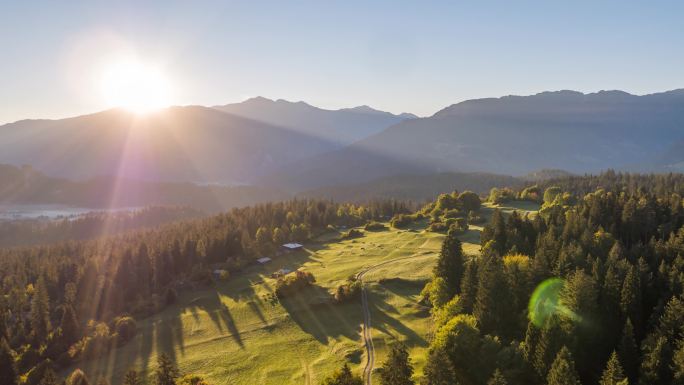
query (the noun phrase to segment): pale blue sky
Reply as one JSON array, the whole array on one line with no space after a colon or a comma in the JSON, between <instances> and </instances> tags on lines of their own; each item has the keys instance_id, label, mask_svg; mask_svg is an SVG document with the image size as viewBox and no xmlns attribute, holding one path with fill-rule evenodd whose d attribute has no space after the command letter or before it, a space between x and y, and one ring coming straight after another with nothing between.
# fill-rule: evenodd
<instances>
[{"instance_id":1,"label":"pale blue sky","mask_svg":"<svg viewBox=\"0 0 684 385\"><path fill-rule=\"evenodd\" d=\"M226 2L114 1L0 1L0 123L26 118L63 117L100 110L109 107L97 91L92 73L114 52L134 52L140 60L160 65L176 89L174 103L212 105L239 101L252 96L304 100L319 107L334 108L366 104L380 109L429 115L448 105L470 98L534 93L546 90L573 89L586 92L612 88L642 94L684 87L684 6L682 2L574 1L481 1L459 2L395 1L341 2L320 1Z\"/></svg>"}]
</instances>

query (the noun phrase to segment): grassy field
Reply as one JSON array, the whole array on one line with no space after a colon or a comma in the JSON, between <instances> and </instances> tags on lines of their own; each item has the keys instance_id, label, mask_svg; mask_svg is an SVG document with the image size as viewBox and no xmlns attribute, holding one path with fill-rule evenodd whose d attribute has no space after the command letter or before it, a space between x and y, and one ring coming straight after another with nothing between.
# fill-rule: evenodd
<instances>
[{"instance_id":1,"label":"grassy field","mask_svg":"<svg viewBox=\"0 0 684 385\"><path fill-rule=\"evenodd\" d=\"M398 339L406 342L415 356L427 347L430 330L429 310L418 304L418 296L432 269L443 235L415 229L368 232L362 238L340 241L327 240L308 244L305 251L274 258L273 262L264 266L252 266L214 288L181 293L178 303L151 317L138 322L139 332L132 341L101 359L79 363L93 381L103 375L114 385L120 383L126 370L133 367L150 375L155 367L157 355L165 351L177 361L182 372L204 375L211 384L316 384L346 361L352 362L354 371L361 373L364 356L361 335L362 312L359 301L341 305L330 302L331 292L349 277L368 267L387 260L408 256L416 257L386 265L368 274L365 280L370 287L373 336L379 364L385 358L387 341ZM269 274L283 267L313 272L317 280L316 285L294 297L278 301L273 299L274 281ZM416 366L419 371L424 362L416 360Z\"/></svg>"},{"instance_id":2,"label":"grassy field","mask_svg":"<svg viewBox=\"0 0 684 385\"><path fill-rule=\"evenodd\" d=\"M376 368L385 360L389 341L402 340L408 345L418 376L422 371L426 350L432 330L429 310L418 303L420 292L430 275L444 235L424 231L425 223L420 223L407 230L366 231L363 237L339 241L338 234L327 233L307 245L304 251L277 257L265 266L251 266L213 288L181 293L178 303L151 317L138 322L139 332L132 341L101 359L79 363L93 381L102 376L115 385L120 384L126 369L135 368L150 376L155 367L157 355L164 351L176 360L182 372L200 374L215 385L242 384L316 384L346 361L351 363L354 371L361 374L365 357L361 335L362 314L360 301L343 304L331 303L331 292L349 277L373 265L396 258L411 257L375 268L365 276L364 281L369 288L369 299L376 356ZM274 299L274 280L269 277L271 273L283 267L308 271L316 277L316 285L291 298L279 301ZM479 255L481 226L471 226L469 231L461 237L466 254ZM507 213L513 210L535 212L537 205L515 204L497 207ZM488 205L482 208L482 215L488 220L495 207Z\"/></svg>"}]
</instances>

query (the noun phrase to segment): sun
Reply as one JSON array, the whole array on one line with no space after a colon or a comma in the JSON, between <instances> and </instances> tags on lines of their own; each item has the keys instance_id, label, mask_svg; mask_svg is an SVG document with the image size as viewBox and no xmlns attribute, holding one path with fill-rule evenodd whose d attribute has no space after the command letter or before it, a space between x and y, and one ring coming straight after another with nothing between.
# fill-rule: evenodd
<instances>
[{"instance_id":1,"label":"sun","mask_svg":"<svg viewBox=\"0 0 684 385\"><path fill-rule=\"evenodd\" d=\"M110 63L106 67L102 73L101 81L103 97L108 106L123 108L139 114L148 113L169 106L172 102L172 89L169 81L160 69L143 63L133 58L123 58Z\"/></svg>"}]
</instances>

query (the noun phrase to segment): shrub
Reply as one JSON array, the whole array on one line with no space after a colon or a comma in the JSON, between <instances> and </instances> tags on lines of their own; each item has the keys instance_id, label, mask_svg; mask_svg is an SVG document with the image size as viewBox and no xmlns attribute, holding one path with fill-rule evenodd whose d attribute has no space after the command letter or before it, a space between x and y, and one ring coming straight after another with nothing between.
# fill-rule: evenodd
<instances>
[{"instance_id":1,"label":"shrub","mask_svg":"<svg viewBox=\"0 0 684 385\"><path fill-rule=\"evenodd\" d=\"M465 217L465 215L466 213L458 209L451 209L453 210L448 210L443 214L443 218L460 218Z\"/></svg>"},{"instance_id":2,"label":"shrub","mask_svg":"<svg viewBox=\"0 0 684 385\"><path fill-rule=\"evenodd\" d=\"M471 191L465 191L458 196L458 200L463 210L467 212L471 212L479 210L481 206L481 201L479 196L475 193Z\"/></svg>"},{"instance_id":3,"label":"shrub","mask_svg":"<svg viewBox=\"0 0 684 385\"><path fill-rule=\"evenodd\" d=\"M468 223L471 224L483 224L485 221L486 220L482 217L476 214L475 212L471 211L468 216Z\"/></svg>"},{"instance_id":4,"label":"shrub","mask_svg":"<svg viewBox=\"0 0 684 385\"><path fill-rule=\"evenodd\" d=\"M542 194L541 189L538 185L534 185L524 189L520 194L520 199L537 203L542 203Z\"/></svg>"},{"instance_id":5,"label":"shrub","mask_svg":"<svg viewBox=\"0 0 684 385\"><path fill-rule=\"evenodd\" d=\"M209 385L207 381L202 377L198 375L190 374L184 376L179 380L178 385Z\"/></svg>"},{"instance_id":6,"label":"shrub","mask_svg":"<svg viewBox=\"0 0 684 385\"><path fill-rule=\"evenodd\" d=\"M423 218L423 214L417 213L415 214L398 214L393 217L390 221L390 225L394 228L404 228L414 222Z\"/></svg>"},{"instance_id":7,"label":"shrub","mask_svg":"<svg viewBox=\"0 0 684 385\"><path fill-rule=\"evenodd\" d=\"M384 224L377 222L372 221L372 222L367 223L364 227L365 230L368 231L381 231L386 229L386 227Z\"/></svg>"},{"instance_id":8,"label":"shrub","mask_svg":"<svg viewBox=\"0 0 684 385\"><path fill-rule=\"evenodd\" d=\"M350 239L357 238L363 236L363 232L359 231L361 230L354 229L352 229L350 230L341 237L344 239Z\"/></svg>"},{"instance_id":9,"label":"shrub","mask_svg":"<svg viewBox=\"0 0 684 385\"><path fill-rule=\"evenodd\" d=\"M357 280L353 279L348 281L348 282L337 287L334 297L338 303L345 302L354 299L358 298L361 292L362 286L361 282Z\"/></svg>"},{"instance_id":10,"label":"shrub","mask_svg":"<svg viewBox=\"0 0 684 385\"><path fill-rule=\"evenodd\" d=\"M128 316L124 316L115 318L114 323L114 329L118 339L119 346L123 344L133 338L137 332L137 326L136 322L132 317Z\"/></svg>"},{"instance_id":11,"label":"shrub","mask_svg":"<svg viewBox=\"0 0 684 385\"><path fill-rule=\"evenodd\" d=\"M316 281L312 273L297 270L292 274L282 277L277 280L275 292L278 297L283 297L291 295L302 289L308 287Z\"/></svg>"},{"instance_id":12,"label":"shrub","mask_svg":"<svg viewBox=\"0 0 684 385\"><path fill-rule=\"evenodd\" d=\"M511 201L516 198L516 194L509 188L497 189L499 188L492 188L488 199L490 203L499 204Z\"/></svg>"},{"instance_id":13,"label":"shrub","mask_svg":"<svg viewBox=\"0 0 684 385\"><path fill-rule=\"evenodd\" d=\"M441 222L432 222L428 227L428 231L435 232L442 232L447 230L449 228L448 227L445 223Z\"/></svg>"},{"instance_id":14,"label":"shrub","mask_svg":"<svg viewBox=\"0 0 684 385\"><path fill-rule=\"evenodd\" d=\"M463 233L468 230L469 226L467 220L464 218L450 218L446 223L448 229L453 229L457 232L459 233Z\"/></svg>"}]
</instances>

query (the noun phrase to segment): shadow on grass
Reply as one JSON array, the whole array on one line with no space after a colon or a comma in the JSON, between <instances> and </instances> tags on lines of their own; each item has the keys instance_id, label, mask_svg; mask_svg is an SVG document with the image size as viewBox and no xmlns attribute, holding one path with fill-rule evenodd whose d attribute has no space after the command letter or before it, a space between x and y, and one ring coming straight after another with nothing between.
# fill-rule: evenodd
<instances>
[{"instance_id":1,"label":"shadow on grass","mask_svg":"<svg viewBox=\"0 0 684 385\"><path fill-rule=\"evenodd\" d=\"M330 338L338 338L343 336L352 339L358 338L360 331L361 310L357 303L341 304L334 303L330 294L323 288L315 285L284 298L280 298L280 303L288 313L290 318L299 326L301 330L309 334L319 342L323 344L328 344Z\"/></svg>"},{"instance_id":2,"label":"shadow on grass","mask_svg":"<svg viewBox=\"0 0 684 385\"><path fill-rule=\"evenodd\" d=\"M392 336L394 339L407 341L408 345L427 347L428 343L425 339L410 328L405 325L399 320L394 318L388 314L388 309L392 309L392 313L399 314L394 307L382 301L382 298L376 295L371 295L369 302L369 309L371 313L371 326L385 334ZM395 333L399 333L404 338L400 338Z\"/></svg>"}]
</instances>

